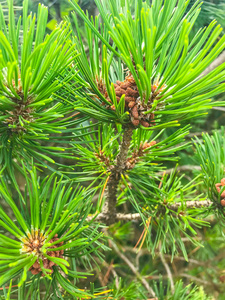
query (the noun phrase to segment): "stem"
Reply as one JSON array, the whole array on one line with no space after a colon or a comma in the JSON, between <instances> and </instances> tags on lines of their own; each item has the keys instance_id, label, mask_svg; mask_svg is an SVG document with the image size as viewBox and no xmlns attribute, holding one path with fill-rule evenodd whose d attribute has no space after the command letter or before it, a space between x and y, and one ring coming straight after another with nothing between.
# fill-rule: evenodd
<instances>
[{"instance_id":1,"label":"stem","mask_svg":"<svg viewBox=\"0 0 225 300\"><path fill-rule=\"evenodd\" d=\"M208 67L202 72L201 76L205 76L212 71L217 67L221 65L221 64L225 62L225 51L223 51Z\"/></svg>"},{"instance_id":2,"label":"stem","mask_svg":"<svg viewBox=\"0 0 225 300\"><path fill-rule=\"evenodd\" d=\"M185 205L186 208L201 208L206 207L204 208L210 207L213 203L213 202L209 200L197 201L188 201L184 203L179 202L169 205L167 205L168 208L172 210L177 211L180 206ZM142 219L140 214L138 213L131 214L133 213L126 214L120 213L115 213L113 216L113 221L121 221L119 220L128 221L140 220ZM108 212L104 212L103 210L103 212L99 214L96 218L96 220L106 222L110 215L110 211ZM95 217L89 217L91 219L90 220Z\"/></svg>"},{"instance_id":3,"label":"stem","mask_svg":"<svg viewBox=\"0 0 225 300\"><path fill-rule=\"evenodd\" d=\"M129 149L132 137L133 130L133 126L129 125L129 126L124 127L124 130L122 142L120 146L119 152L116 159L116 163L111 172L111 174L108 183L108 187L107 198L105 206L103 210L103 212L107 217L107 223L108 225L113 224L116 220L116 214L117 194L118 186L120 181L121 175L125 169L126 167L127 156Z\"/></svg>"},{"instance_id":4,"label":"stem","mask_svg":"<svg viewBox=\"0 0 225 300\"><path fill-rule=\"evenodd\" d=\"M159 255L162 262L164 266L167 273L168 277L170 281L172 294L174 294L175 290L174 282L173 280L173 276L169 267L169 266L166 261L163 254L160 252L159 251Z\"/></svg>"},{"instance_id":5,"label":"stem","mask_svg":"<svg viewBox=\"0 0 225 300\"><path fill-rule=\"evenodd\" d=\"M139 273L137 269L131 262L124 254L120 252L119 248L111 241L111 245L113 249L120 258L126 263L133 273L138 279L146 289L150 295L151 296L155 297L155 293L151 287L149 285L145 278L142 277L140 273Z\"/></svg>"}]
</instances>

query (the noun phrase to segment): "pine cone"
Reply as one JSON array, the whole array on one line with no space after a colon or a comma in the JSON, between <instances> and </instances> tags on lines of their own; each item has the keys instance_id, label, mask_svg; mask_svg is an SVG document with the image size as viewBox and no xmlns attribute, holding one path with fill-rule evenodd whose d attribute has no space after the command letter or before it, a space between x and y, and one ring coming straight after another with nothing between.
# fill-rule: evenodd
<instances>
[{"instance_id":1,"label":"pine cone","mask_svg":"<svg viewBox=\"0 0 225 300\"><path fill-rule=\"evenodd\" d=\"M119 103L120 99L121 99L122 95L125 95L125 110L129 112L130 116L130 120L135 127L139 126L140 124L145 127L148 127L154 125L154 113L145 114L143 113L151 109L154 99L161 97L157 95L164 89L164 85L156 92L158 84L154 84L152 87L152 93L148 103L144 104L141 102L139 93L138 88L133 76L130 73L126 76L124 81L117 80L114 84L117 102ZM100 92L104 95L108 102L112 103L109 97L105 86L101 80L97 82L98 88ZM115 110L115 104L107 107L108 109Z\"/></svg>"}]
</instances>

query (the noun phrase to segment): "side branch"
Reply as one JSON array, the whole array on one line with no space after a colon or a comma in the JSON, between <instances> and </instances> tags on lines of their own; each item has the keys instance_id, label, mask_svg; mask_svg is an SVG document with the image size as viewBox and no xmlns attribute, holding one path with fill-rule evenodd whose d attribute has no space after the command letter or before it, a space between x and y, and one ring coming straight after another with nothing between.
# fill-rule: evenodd
<instances>
[{"instance_id":1,"label":"side branch","mask_svg":"<svg viewBox=\"0 0 225 300\"><path fill-rule=\"evenodd\" d=\"M131 262L124 254L120 252L119 248L111 241L111 245L113 249L116 253L127 265L131 270L133 273L138 279L146 289L150 295L151 296L155 297L155 293L151 287L149 285L145 278L142 277L140 273L139 273L137 269Z\"/></svg>"},{"instance_id":2,"label":"side branch","mask_svg":"<svg viewBox=\"0 0 225 300\"><path fill-rule=\"evenodd\" d=\"M204 76L205 76L219 66L223 63L225 62L225 51L223 51L208 67L203 71L201 75Z\"/></svg>"},{"instance_id":3,"label":"side branch","mask_svg":"<svg viewBox=\"0 0 225 300\"><path fill-rule=\"evenodd\" d=\"M130 126L124 127L123 139L122 142L120 146L119 152L116 159L116 163L111 172L110 178L108 182L108 189L106 202L105 206L103 210L103 214L107 216L106 220L108 224L113 224L115 221L116 214L117 192L118 187L122 172L125 170L126 166L127 156L130 144L132 137L133 130L133 126L129 125Z\"/></svg>"},{"instance_id":4,"label":"side branch","mask_svg":"<svg viewBox=\"0 0 225 300\"><path fill-rule=\"evenodd\" d=\"M188 201L185 203L184 203L186 206L186 208L195 208L208 207L212 205L213 203L213 202L209 200L206 200L202 201ZM176 203L175 203L169 206L167 207L172 210L176 210L184 204L180 202Z\"/></svg>"},{"instance_id":5,"label":"side branch","mask_svg":"<svg viewBox=\"0 0 225 300\"><path fill-rule=\"evenodd\" d=\"M209 200L206 200L202 201L187 201L186 203L182 203L180 202L169 205L167 205L168 208L175 211L184 204L187 209L190 208L201 208L206 207L204 208L210 207L213 203L213 202ZM125 220L123 221L141 220L141 215L138 213L130 214L126 214L118 213L113 215L113 222L120 221ZM103 221L105 222L109 219L109 215L107 215L111 213L107 213L103 212L98 215L95 220L99 221ZM89 218L92 219L92 217Z\"/></svg>"}]
</instances>

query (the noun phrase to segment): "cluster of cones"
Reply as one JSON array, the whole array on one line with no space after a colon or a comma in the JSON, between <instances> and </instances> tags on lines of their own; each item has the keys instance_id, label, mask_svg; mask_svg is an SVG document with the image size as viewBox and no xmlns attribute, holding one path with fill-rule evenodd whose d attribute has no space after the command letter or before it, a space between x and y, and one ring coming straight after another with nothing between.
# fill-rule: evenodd
<instances>
[{"instance_id":1,"label":"cluster of cones","mask_svg":"<svg viewBox=\"0 0 225 300\"><path fill-rule=\"evenodd\" d=\"M36 252L35 253L38 258L34 264L30 267L29 272L30 270L33 275L39 274L38 273L42 272L41 266L39 260L42 260L43 266L45 269L49 269L50 271L51 272L48 271L50 274L53 273L53 267L55 263L44 256L41 250L41 249L44 244L46 238L42 235L37 234L39 235L35 237L31 237L25 242L24 243L23 252L32 253ZM61 251L48 251L47 254L48 256L55 257L63 258L64 250L59 250ZM48 241L48 243L52 243L58 240L59 240L58 235L56 233L52 239ZM49 248L49 249L53 249L62 246L64 242L60 242L50 247ZM42 276L44 276L44 273L42 273Z\"/></svg>"},{"instance_id":2,"label":"cluster of cones","mask_svg":"<svg viewBox=\"0 0 225 300\"><path fill-rule=\"evenodd\" d=\"M127 159L126 166L127 169L131 169L135 167L136 163L139 161L140 157L144 156L144 151L145 149L149 149L150 147L155 145L156 143L155 141L151 141L150 143L145 142L144 144L141 144L139 150L134 151L132 154L132 156Z\"/></svg>"},{"instance_id":3,"label":"cluster of cones","mask_svg":"<svg viewBox=\"0 0 225 300\"><path fill-rule=\"evenodd\" d=\"M156 84L152 86L152 91L151 96L147 104L145 104L141 101L138 89L135 81L133 76L130 74L126 76L124 81L118 81L114 84L117 102L119 103L121 96L125 94L125 107L126 111L128 111L130 115L130 119L132 123L135 127L141 124L142 126L147 127L154 125L154 113L144 114L152 108L152 104L154 100L160 97L159 94L164 87L163 87L157 91L156 90L158 86ZM98 89L110 103L112 103L109 97L106 88L102 82L98 82ZM115 110L115 106L111 104L111 110Z\"/></svg>"},{"instance_id":4,"label":"cluster of cones","mask_svg":"<svg viewBox=\"0 0 225 300\"><path fill-rule=\"evenodd\" d=\"M220 183L216 183L215 185L218 192L219 194L221 191L221 187L225 186L225 178L222 178ZM225 189L221 194L221 205L224 206L225 206Z\"/></svg>"}]
</instances>

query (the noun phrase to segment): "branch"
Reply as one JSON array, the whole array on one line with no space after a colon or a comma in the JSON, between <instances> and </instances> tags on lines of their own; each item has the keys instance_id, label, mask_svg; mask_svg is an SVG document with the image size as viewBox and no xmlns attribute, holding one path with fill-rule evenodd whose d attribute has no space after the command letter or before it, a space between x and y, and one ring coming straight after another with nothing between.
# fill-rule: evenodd
<instances>
[{"instance_id":1,"label":"branch","mask_svg":"<svg viewBox=\"0 0 225 300\"><path fill-rule=\"evenodd\" d=\"M180 166L176 168L176 171L182 171L180 172L191 171L197 170L200 171L201 169L201 167L200 166L188 165L182 165L184 166ZM156 173L157 175L170 174L173 170L174 172L174 168L170 168L172 169L163 170L165 171L160 171Z\"/></svg>"},{"instance_id":2,"label":"branch","mask_svg":"<svg viewBox=\"0 0 225 300\"><path fill-rule=\"evenodd\" d=\"M223 107L212 107L213 110L224 111L225 111L225 108Z\"/></svg>"},{"instance_id":3,"label":"branch","mask_svg":"<svg viewBox=\"0 0 225 300\"><path fill-rule=\"evenodd\" d=\"M202 77L205 76L212 71L217 67L221 65L221 64L225 62L225 51L223 51L208 67L203 71L201 75Z\"/></svg>"},{"instance_id":4,"label":"branch","mask_svg":"<svg viewBox=\"0 0 225 300\"><path fill-rule=\"evenodd\" d=\"M166 270L169 280L170 280L171 288L172 293L174 294L175 290L175 288L172 274L168 264L167 263L162 253L160 252L159 251L159 255L162 262Z\"/></svg>"},{"instance_id":5,"label":"branch","mask_svg":"<svg viewBox=\"0 0 225 300\"><path fill-rule=\"evenodd\" d=\"M213 203L213 202L209 200L206 200L202 201L188 201L184 203L178 202L167 206L168 209L176 211L180 207L184 204L186 208L201 208L206 207L204 208L210 207ZM138 213L130 214L132 213L128 214L116 213L118 214L113 215L113 222L109 224L112 224L116 222L121 220L126 221L139 220L141 219L141 215ZM104 213L100 213L95 219L97 221L102 221L107 222L110 213L108 213L102 212ZM86 218L89 220L93 219L95 217L93 216Z\"/></svg>"},{"instance_id":6,"label":"branch","mask_svg":"<svg viewBox=\"0 0 225 300\"><path fill-rule=\"evenodd\" d=\"M108 216L105 219L109 225L114 223L115 221L116 212L117 196L117 191L122 172L125 170L126 166L127 156L130 144L132 137L133 130L133 126L130 125L124 128L123 138L122 142L120 146L119 152L116 159L116 163L112 170L111 169L111 174L107 185L108 189L107 197L106 201L105 206L103 209L103 213Z\"/></svg>"},{"instance_id":7,"label":"branch","mask_svg":"<svg viewBox=\"0 0 225 300\"><path fill-rule=\"evenodd\" d=\"M175 203L171 205L168 205L167 207L172 210L176 210L184 204L186 207L187 208L195 208L210 207L213 203L213 202L209 200L205 200L203 201L188 201L185 203L180 203L182 202Z\"/></svg>"},{"instance_id":8,"label":"branch","mask_svg":"<svg viewBox=\"0 0 225 300\"><path fill-rule=\"evenodd\" d=\"M143 278L136 268L131 262L125 255L121 253L117 246L111 241L111 245L113 249L116 253L128 266L135 275L138 278L149 293L151 296L155 297L155 294L153 290L149 285L147 281Z\"/></svg>"}]
</instances>

